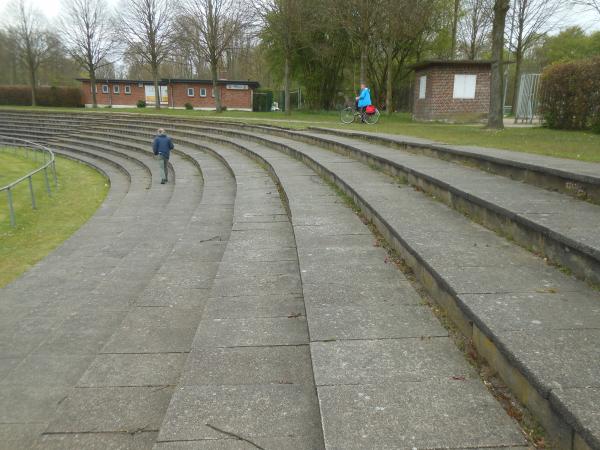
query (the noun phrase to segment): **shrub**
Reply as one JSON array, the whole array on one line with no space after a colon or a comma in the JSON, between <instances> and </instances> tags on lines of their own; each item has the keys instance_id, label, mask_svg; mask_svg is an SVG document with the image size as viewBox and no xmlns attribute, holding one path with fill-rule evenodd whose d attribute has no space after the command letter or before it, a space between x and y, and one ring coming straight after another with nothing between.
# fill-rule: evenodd
<instances>
[{"instance_id":1,"label":"shrub","mask_svg":"<svg viewBox=\"0 0 600 450\"><path fill-rule=\"evenodd\" d=\"M137 108L145 108L146 106L146 101L144 100L138 100L137 103Z\"/></svg>"},{"instance_id":2,"label":"shrub","mask_svg":"<svg viewBox=\"0 0 600 450\"><path fill-rule=\"evenodd\" d=\"M193 106L192 104L188 102L189 103L185 103L185 106L184 104L186 110L193 110Z\"/></svg>"},{"instance_id":3,"label":"shrub","mask_svg":"<svg viewBox=\"0 0 600 450\"><path fill-rule=\"evenodd\" d=\"M36 90L36 98L38 106L69 107L82 107L83 103L80 89L75 87L54 87L38 87ZM31 106L31 87L22 85L8 85L4 86L0 86L0 105L27 106Z\"/></svg>"},{"instance_id":4,"label":"shrub","mask_svg":"<svg viewBox=\"0 0 600 450\"><path fill-rule=\"evenodd\" d=\"M600 57L590 59L553 64L545 69L541 78L541 90L540 111L548 127L560 129L591 129L600 133Z\"/></svg>"}]
</instances>

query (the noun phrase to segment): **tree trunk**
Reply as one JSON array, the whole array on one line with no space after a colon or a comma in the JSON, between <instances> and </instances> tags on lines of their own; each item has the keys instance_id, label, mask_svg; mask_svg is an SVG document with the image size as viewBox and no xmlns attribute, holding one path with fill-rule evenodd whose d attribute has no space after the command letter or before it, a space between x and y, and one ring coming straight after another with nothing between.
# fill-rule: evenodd
<instances>
[{"instance_id":1,"label":"tree trunk","mask_svg":"<svg viewBox=\"0 0 600 450\"><path fill-rule=\"evenodd\" d=\"M516 116L518 108L518 103L520 83L520 78L522 63L523 56L522 55L522 51L519 44L515 53L515 77L513 85L514 90L513 95L513 103L512 101L513 109L513 113L515 116L515 123L517 120L517 116Z\"/></svg>"},{"instance_id":2,"label":"tree trunk","mask_svg":"<svg viewBox=\"0 0 600 450\"><path fill-rule=\"evenodd\" d=\"M510 4L510 0L495 0L494 7L494 13L492 35L492 67L491 78L490 101L490 108L488 116L488 128L497 129L503 129L503 61L504 33L506 17Z\"/></svg>"},{"instance_id":3,"label":"tree trunk","mask_svg":"<svg viewBox=\"0 0 600 450\"><path fill-rule=\"evenodd\" d=\"M34 66L29 68L30 76L31 91L32 99L32 106L37 106L36 91L36 75Z\"/></svg>"},{"instance_id":4,"label":"tree trunk","mask_svg":"<svg viewBox=\"0 0 600 450\"><path fill-rule=\"evenodd\" d=\"M89 71L89 72L92 95L92 106L93 108L97 108L97 102L96 85L96 81L95 70L93 69Z\"/></svg>"},{"instance_id":5,"label":"tree trunk","mask_svg":"<svg viewBox=\"0 0 600 450\"><path fill-rule=\"evenodd\" d=\"M451 52L450 59L455 59L456 55L457 37L458 17L460 6L460 0L454 0L454 12L452 26L452 33Z\"/></svg>"},{"instance_id":6,"label":"tree trunk","mask_svg":"<svg viewBox=\"0 0 600 450\"><path fill-rule=\"evenodd\" d=\"M286 51L285 59L284 64L284 91L285 115L291 115L290 94L290 61L289 52Z\"/></svg>"},{"instance_id":7,"label":"tree trunk","mask_svg":"<svg viewBox=\"0 0 600 450\"><path fill-rule=\"evenodd\" d=\"M222 110L220 90L219 91L217 82L218 70L218 63L214 61L211 61L211 72L213 88L213 92L215 95L215 100L216 112L220 113Z\"/></svg>"},{"instance_id":8,"label":"tree trunk","mask_svg":"<svg viewBox=\"0 0 600 450\"><path fill-rule=\"evenodd\" d=\"M158 66L154 64L152 68L154 85L155 97L155 109L160 109L161 97L160 89L158 81Z\"/></svg>"},{"instance_id":9,"label":"tree trunk","mask_svg":"<svg viewBox=\"0 0 600 450\"><path fill-rule=\"evenodd\" d=\"M366 79L366 75L367 53L367 46L366 39L365 41L361 47L360 70L360 81L361 85L362 83L366 84L367 83Z\"/></svg>"},{"instance_id":10,"label":"tree trunk","mask_svg":"<svg viewBox=\"0 0 600 450\"><path fill-rule=\"evenodd\" d=\"M393 97L393 72L392 65L393 61L392 54L392 42L388 42L387 55L387 65L386 88L386 114L391 115L393 111L393 105L392 107Z\"/></svg>"}]
</instances>

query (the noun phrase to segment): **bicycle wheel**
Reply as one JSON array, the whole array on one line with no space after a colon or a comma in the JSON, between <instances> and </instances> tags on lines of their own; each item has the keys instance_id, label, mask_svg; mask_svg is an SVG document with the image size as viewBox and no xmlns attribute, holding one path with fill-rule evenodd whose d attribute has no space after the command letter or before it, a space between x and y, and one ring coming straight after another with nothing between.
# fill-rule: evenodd
<instances>
[{"instance_id":1,"label":"bicycle wheel","mask_svg":"<svg viewBox=\"0 0 600 450\"><path fill-rule=\"evenodd\" d=\"M380 113L378 109L376 109L374 114L365 114L365 122L370 125L376 124L377 123L379 119Z\"/></svg>"},{"instance_id":2,"label":"bicycle wheel","mask_svg":"<svg viewBox=\"0 0 600 450\"><path fill-rule=\"evenodd\" d=\"M346 107L346 108L342 110L340 114L340 118L342 123L349 124L353 122L355 118L355 110L351 107Z\"/></svg>"}]
</instances>

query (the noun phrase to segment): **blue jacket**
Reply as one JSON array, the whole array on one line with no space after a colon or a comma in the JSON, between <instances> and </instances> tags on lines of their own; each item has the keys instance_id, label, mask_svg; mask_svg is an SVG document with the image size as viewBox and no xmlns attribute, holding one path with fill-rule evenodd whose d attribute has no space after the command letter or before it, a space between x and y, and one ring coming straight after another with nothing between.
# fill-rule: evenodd
<instances>
[{"instance_id":1,"label":"blue jacket","mask_svg":"<svg viewBox=\"0 0 600 450\"><path fill-rule=\"evenodd\" d=\"M153 151L155 155L161 155L165 158L169 160L170 152L174 147L173 143L170 137L166 135L159 135L155 137L152 145Z\"/></svg>"},{"instance_id":2,"label":"blue jacket","mask_svg":"<svg viewBox=\"0 0 600 450\"><path fill-rule=\"evenodd\" d=\"M360 93L360 95L358 101L358 107L360 108L368 106L372 104L371 102L371 98L369 88L364 88Z\"/></svg>"}]
</instances>

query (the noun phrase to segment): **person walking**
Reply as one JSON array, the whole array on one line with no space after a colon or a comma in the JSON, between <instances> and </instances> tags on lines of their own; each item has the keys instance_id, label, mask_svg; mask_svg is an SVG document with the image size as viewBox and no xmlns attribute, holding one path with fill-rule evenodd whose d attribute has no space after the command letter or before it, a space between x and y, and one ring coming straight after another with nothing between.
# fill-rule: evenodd
<instances>
[{"instance_id":1,"label":"person walking","mask_svg":"<svg viewBox=\"0 0 600 450\"><path fill-rule=\"evenodd\" d=\"M171 138L166 133L164 129L161 128L157 130L157 135L154 139L152 144L153 152L157 157L159 164L161 179L161 184L164 184L168 182L168 162L170 155L170 151L174 149L174 145Z\"/></svg>"}]
</instances>

